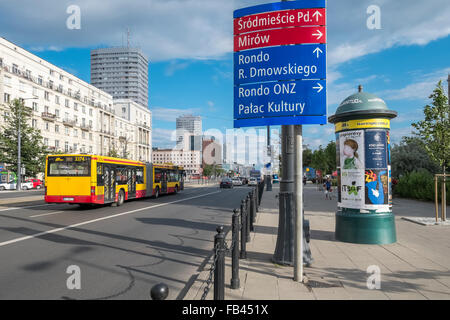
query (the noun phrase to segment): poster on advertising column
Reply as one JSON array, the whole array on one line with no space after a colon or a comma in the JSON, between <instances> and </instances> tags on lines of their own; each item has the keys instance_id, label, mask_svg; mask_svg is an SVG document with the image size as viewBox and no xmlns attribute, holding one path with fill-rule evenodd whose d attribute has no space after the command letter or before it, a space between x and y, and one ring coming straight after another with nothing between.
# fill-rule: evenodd
<instances>
[{"instance_id":1,"label":"poster on advertising column","mask_svg":"<svg viewBox=\"0 0 450 320\"><path fill-rule=\"evenodd\" d=\"M353 131L348 131L339 133L339 158L341 177L340 201L339 206L348 208L359 209L364 208L365 201L364 188L364 168L365 170L364 157L365 150L364 143L364 131L360 130Z\"/></svg>"}]
</instances>

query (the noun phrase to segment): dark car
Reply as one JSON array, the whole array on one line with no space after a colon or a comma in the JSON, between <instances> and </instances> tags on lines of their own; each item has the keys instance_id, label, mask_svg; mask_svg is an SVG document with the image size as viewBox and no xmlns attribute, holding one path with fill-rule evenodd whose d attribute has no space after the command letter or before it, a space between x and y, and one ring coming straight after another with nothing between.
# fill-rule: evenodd
<instances>
[{"instance_id":1,"label":"dark car","mask_svg":"<svg viewBox=\"0 0 450 320\"><path fill-rule=\"evenodd\" d=\"M244 177L239 177L239 178L242 182L243 186L244 185L248 184L248 178Z\"/></svg>"},{"instance_id":2,"label":"dark car","mask_svg":"<svg viewBox=\"0 0 450 320\"><path fill-rule=\"evenodd\" d=\"M225 178L221 180L220 184L220 188L233 188L233 186L232 179L229 178Z\"/></svg>"}]
</instances>

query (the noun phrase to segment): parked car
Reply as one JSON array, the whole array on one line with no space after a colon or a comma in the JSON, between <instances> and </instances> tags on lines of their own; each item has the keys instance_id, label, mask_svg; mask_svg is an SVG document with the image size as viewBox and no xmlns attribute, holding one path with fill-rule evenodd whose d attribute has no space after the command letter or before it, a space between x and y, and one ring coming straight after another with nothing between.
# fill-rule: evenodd
<instances>
[{"instance_id":1,"label":"parked car","mask_svg":"<svg viewBox=\"0 0 450 320\"><path fill-rule=\"evenodd\" d=\"M220 188L233 188L233 183L231 178L225 178L221 180L220 184Z\"/></svg>"},{"instance_id":2,"label":"parked car","mask_svg":"<svg viewBox=\"0 0 450 320\"><path fill-rule=\"evenodd\" d=\"M33 189L39 189L43 187L43 182L39 179L28 179L24 182L31 182L33 185Z\"/></svg>"},{"instance_id":3,"label":"parked car","mask_svg":"<svg viewBox=\"0 0 450 320\"><path fill-rule=\"evenodd\" d=\"M233 186L242 186L243 184L240 178L238 177L234 178L233 177L232 182Z\"/></svg>"},{"instance_id":4,"label":"parked car","mask_svg":"<svg viewBox=\"0 0 450 320\"><path fill-rule=\"evenodd\" d=\"M258 185L258 181L257 178L250 178L248 184L250 186L254 186Z\"/></svg>"},{"instance_id":5,"label":"parked car","mask_svg":"<svg viewBox=\"0 0 450 320\"><path fill-rule=\"evenodd\" d=\"M246 177L240 177L238 178L242 181L242 185L244 185L248 184L248 178Z\"/></svg>"},{"instance_id":6,"label":"parked car","mask_svg":"<svg viewBox=\"0 0 450 320\"><path fill-rule=\"evenodd\" d=\"M0 191L7 190L16 190L16 186L17 186L16 182L12 181L11 181L7 183L1 183L0 186ZM31 182L25 182L21 184L21 189L24 190L28 190L33 188L33 183Z\"/></svg>"}]
</instances>

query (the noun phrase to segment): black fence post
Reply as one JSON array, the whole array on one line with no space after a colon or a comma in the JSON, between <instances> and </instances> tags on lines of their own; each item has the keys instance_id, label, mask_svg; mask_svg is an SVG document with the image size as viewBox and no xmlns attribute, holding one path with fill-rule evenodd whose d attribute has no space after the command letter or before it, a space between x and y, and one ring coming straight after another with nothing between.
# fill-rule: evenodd
<instances>
[{"instance_id":1,"label":"black fence post","mask_svg":"<svg viewBox=\"0 0 450 320\"><path fill-rule=\"evenodd\" d=\"M255 203L254 198L254 193L253 191L249 193L250 203L250 220L249 218L250 226L250 231L253 232L254 230L254 224L253 226L254 218L254 207Z\"/></svg>"},{"instance_id":2,"label":"black fence post","mask_svg":"<svg viewBox=\"0 0 450 320\"><path fill-rule=\"evenodd\" d=\"M242 259L246 259L247 255L246 251L247 233L247 221L245 209L245 200L242 200L240 209L241 213L241 241L240 246L241 244L240 258Z\"/></svg>"},{"instance_id":3,"label":"black fence post","mask_svg":"<svg viewBox=\"0 0 450 320\"><path fill-rule=\"evenodd\" d=\"M257 200L259 196L260 190L260 186L259 183L257 187L256 187L254 191L255 193L255 200L256 210L254 211L259 212L259 204Z\"/></svg>"},{"instance_id":4,"label":"black fence post","mask_svg":"<svg viewBox=\"0 0 450 320\"><path fill-rule=\"evenodd\" d=\"M239 214L237 209L232 210L234 213L232 219L232 272L231 285L231 289L237 289L240 287L239 270Z\"/></svg>"},{"instance_id":5,"label":"black fence post","mask_svg":"<svg viewBox=\"0 0 450 320\"><path fill-rule=\"evenodd\" d=\"M246 242L250 242L250 198L248 194L246 197L246 227L247 229L246 234L246 238L247 236Z\"/></svg>"},{"instance_id":6,"label":"black fence post","mask_svg":"<svg viewBox=\"0 0 450 320\"><path fill-rule=\"evenodd\" d=\"M256 217L258 210L257 195L257 191L255 188L254 192L253 201L254 202L253 209L253 223L257 222L256 221Z\"/></svg>"},{"instance_id":7,"label":"black fence post","mask_svg":"<svg viewBox=\"0 0 450 320\"><path fill-rule=\"evenodd\" d=\"M215 255L216 262L214 272L214 300L224 300L225 288L225 250L226 252L225 243L225 237L224 230L223 226L218 226L216 230L218 232L215 236L214 241Z\"/></svg>"}]
</instances>

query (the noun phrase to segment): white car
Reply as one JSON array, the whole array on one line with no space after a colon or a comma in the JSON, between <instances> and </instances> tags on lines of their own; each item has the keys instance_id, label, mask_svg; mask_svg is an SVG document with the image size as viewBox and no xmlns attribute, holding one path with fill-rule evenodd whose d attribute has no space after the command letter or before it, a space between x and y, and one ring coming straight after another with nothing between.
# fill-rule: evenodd
<instances>
[{"instance_id":1,"label":"white car","mask_svg":"<svg viewBox=\"0 0 450 320\"><path fill-rule=\"evenodd\" d=\"M250 186L254 186L258 185L258 182L256 178L250 178L248 184Z\"/></svg>"},{"instance_id":2,"label":"white car","mask_svg":"<svg viewBox=\"0 0 450 320\"><path fill-rule=\"evenodd\" d=\"M232 180L233 186L242 186L242 181L238 178L233 178Z\"/></svg>"},{"instance_id":3,"label":"white car","mask_svg":"<svg viewBox=\"0 0 450 320\"><path fill-rule=\"evenodd\" d=\"M17 186L16 182L12 181L11 181L7 183L0 183L0 191L7 190L16 190L16 186ZM33 189L33 183L31 182L25 182L21 183L21 188L22 190L26 190Z\"/></svg>"}]
</instances>

